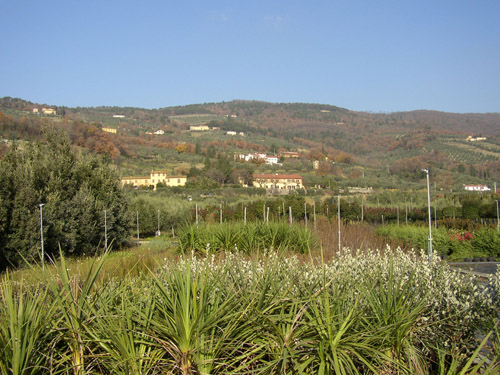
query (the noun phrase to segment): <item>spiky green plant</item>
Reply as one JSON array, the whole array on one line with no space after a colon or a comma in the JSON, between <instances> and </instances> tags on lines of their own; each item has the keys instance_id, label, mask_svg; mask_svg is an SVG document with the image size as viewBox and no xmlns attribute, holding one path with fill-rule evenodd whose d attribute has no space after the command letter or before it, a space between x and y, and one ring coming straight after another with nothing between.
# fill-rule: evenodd
<instances>
[{"instance_id":1,"label":"spiky green plant","mask_svg":"<svg viewBox=\"0 0 500 375\"><path fill-rule=\"evenodd\" d=\"M88 352L88 344L86 340L87 326L95 314L98 294L94 289L100 271L106 259L108 252L99 258L95 258L83 280L71 277L64 257L61 252L59 262L55 263L58 278L49 278L48 287L54 296L57 310L61 317L56 321L52 322L54 330L57 334L55 347L61 350L54 353L54 366L67 369L76 375L86 374L85 359Z\"/></svg>"},{"instance_id":2,"label":"spiky green plant","mask_svg":"<svg viewBox=\"0 0 500 375\"><path fill-rule=\"evenodd\" d=\"M47 288L38 285L36 293L32 293L21 283L16 285L10 280L8 272L0 283L0 373L7 375L35 374L47 371L49 366L49 361L46 349L50 346L51 335L47 325L54 319L54 305L47 294Z\"/></svg>"},{"instance_id":3,"label":"spiky green plant","mask_svg":"<svg viewBox=\"0 0 500 375\"><path fill-rule=\"evenodd\" d=\"M129 289L140 283L136 280L126 279L126 283L120 283L117 288L103 290L100 294L99 303L100 307L96 312L96 318L87 329L87 334L101 351L96 356L110 374L131 374L144 375L161 373L163 352L156 341L148 334L156 303L152 297L149 301L138 301L137 297L129 294ZM117 304L114 300L117 296L121 299Z\"/></svg>"},{"instance_id":4,"label":"spiky green plant","mask_svg":"<svg viewBox=\"0 0 500 375\"><path fill-rule=\"evenodd\" d=\"M242 312L236 308L234 298L217 292L218 285L217 275L211 275L204 272L197 273L188 268L161 274L162 278L154 277L154 283L157 302L155 308L155 313L151 320L151 334L166 352L165 359L170 367L178 370L179 374L208 374L217 373L224 365L224 361L229 359L228 355L236 349L237 345L227 345L233 340L231 337L235 326L234 322L239 320Z\"/></svg>"}]
</instances>

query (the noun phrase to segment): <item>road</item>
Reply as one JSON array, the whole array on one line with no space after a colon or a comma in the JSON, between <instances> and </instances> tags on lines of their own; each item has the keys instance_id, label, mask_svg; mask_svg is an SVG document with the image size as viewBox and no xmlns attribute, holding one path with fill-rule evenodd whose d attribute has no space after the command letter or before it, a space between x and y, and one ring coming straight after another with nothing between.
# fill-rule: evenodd
<instances>
[{"instance_id":1,"label":"road","mask_svg":"<svg viewBox=\"0 0 500 375\"><path fill-rule=\"evenodd\" d=\"M458 268L465 271L471 271L476 274L480 276L485 276L496 273L497 268L500 264L500 262L452 262L454 263L449 263L450 267L454 268Z\"/></svg>"}]
</instances>

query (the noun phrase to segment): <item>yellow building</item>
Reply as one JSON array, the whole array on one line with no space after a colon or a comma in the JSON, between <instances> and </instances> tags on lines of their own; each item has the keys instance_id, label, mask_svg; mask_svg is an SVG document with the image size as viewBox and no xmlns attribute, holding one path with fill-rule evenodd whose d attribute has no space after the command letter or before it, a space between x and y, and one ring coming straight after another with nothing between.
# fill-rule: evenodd
<instances>
[{"instance_id":1,"label":"yellow building","mask_svg":"<svg viewBox=\"0 0 500 375\"><path fill-rule=\"evenodd\" d=\"M283 190L289 190L304 189L303 180L301 176L297 174L253 174L253 185L254 187L270 189Z\"/></svg>"},{"instance_id":2,"label":"yellow building","mask_svg":"<svg viewBox=\"0 0 500 375\"><path fill-rule=\"evenodd\" d=\"M174 176L172 175L168 175L166 171L160 170L156 171L151 171L149 177L143 177L145 176L137 177L134 176L124 177L121 180L122 186L129 184L135 187L145 187L154 186L155 191L158 183L162 183L166 186L172 187L181 186L185 186L187 180L187 176L181 175Z\"/></svg>"},{"instance_id":3,"label":"yellow building","mask_svg":"<svg viewBox=\"0 0 500 375\"><path fill-rule=\"evenodd\" d=\"M117 129L116 128L112 128L104 127L103 126L102 131L115 134L117 133Z\"/></svg>"},{"instance_id":4,"label":"yellow building","mask_svg":"<svg viewBox=\"0 0 500 375\"><path fill-rule=\"evenodd\" d=\"M51 108L42 108L42 113L46 115L54 115L56 114L56 110Z\"/></svg>"}]
</instances>

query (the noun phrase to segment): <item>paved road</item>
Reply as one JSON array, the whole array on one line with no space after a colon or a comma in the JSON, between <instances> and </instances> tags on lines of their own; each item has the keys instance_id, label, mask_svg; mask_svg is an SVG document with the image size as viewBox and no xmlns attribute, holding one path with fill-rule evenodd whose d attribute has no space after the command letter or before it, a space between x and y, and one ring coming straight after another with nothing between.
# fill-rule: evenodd
<instances>
[{"instance_id":1,"label":"paved road","mask_svg":"<svg viewBox=\"0 0 500 375\"><path fill-rule=\"evenodd\" d=\"M498 266L500 265L500 262L452 262L454 263L449 263L451 267L455 268L459 268L467 271L471 271L475 273L488 275L489 274L495 274Z\"/></svg>"}]
</instances>

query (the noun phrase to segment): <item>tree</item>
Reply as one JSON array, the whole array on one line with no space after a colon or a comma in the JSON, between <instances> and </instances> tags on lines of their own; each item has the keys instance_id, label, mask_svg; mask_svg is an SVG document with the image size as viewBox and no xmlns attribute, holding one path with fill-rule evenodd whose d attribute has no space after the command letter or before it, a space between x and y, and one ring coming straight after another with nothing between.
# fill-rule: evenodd
<instances>
[{"instance_id":1,"label":"tree","mask_svg":"<svg viewBox=\"0 0 500 375\"><path fill-rule=\"evenodd\" d=\"M244 167L234 172L238 175L234 178L232 179L236 182L240 182L240 178L242 183L248 186L253 186L253 171L251 167Z\"/></svg>"},{"instance_id":2,"label":"tree","mask_svg":"<svg viewBox=\"0 0 500 375\"><path fill-rule=\"evenodd\" d=\"M211 168L211 163L210 158L208 154L208 151L207 153L204 160L204 170L207 171Z\"/></svg>"},{"instance_id":3,"label":"tree","mask_svg":"<svg viewBox=\"0 0 500 375\"><path fill-rule=\"evenodd\" d=\"M230 182L233 169L229 161L221 154L220 153L215 166L215 170L219 171L222 176L222 181L219 183L226 183Z\"/></svg>"},{"instance_id":4,"label":"tree","mask_svg":"<svg viewBox=\"0 0 500 375\"><path fill-rule=\"evenodd\" d=\"M60 247L64 254L87 254L95 252L99 246L104 244L104 210L106 210L106 219L108 244L115 248L123 244L129 234L129 224L126 217L127 203L117 175L104 160L96 156L86 156L75 152L72 148L67 134L52 127L45 131L45 143L34 143L18 148L14 145L0 163L0 179L3 181L0 188L0 270L10 265L18 266L24 260L38 259L40 250L40 211L39 204L43 204L43 232L45 253L50 256L57 256Z\"/></svg>"}]
</instances>

